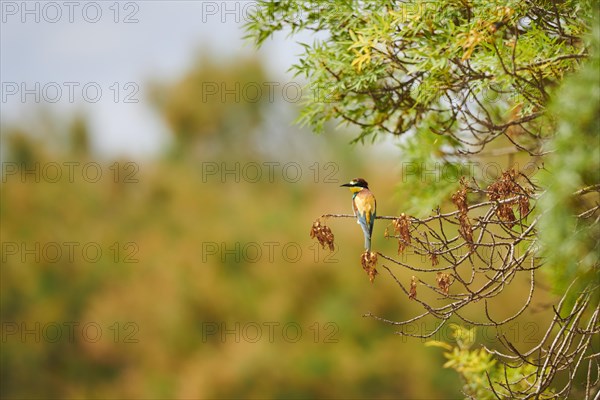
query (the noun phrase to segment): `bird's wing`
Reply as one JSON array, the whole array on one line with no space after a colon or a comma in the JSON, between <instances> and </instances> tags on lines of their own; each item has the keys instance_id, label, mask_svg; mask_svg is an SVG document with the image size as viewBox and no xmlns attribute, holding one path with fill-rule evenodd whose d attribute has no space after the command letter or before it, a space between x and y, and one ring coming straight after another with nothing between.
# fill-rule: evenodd
<instances>
[{"instance_id":1,"label":"bird's wing","mask_svg":"<svg viewBox=\"0 0 600 400\"><path fill-rule=\"evenodd\" d=\"M370 227L372 227L373 222L376 211L376 202L375 198L371 192L365 189L358 193L357 194L354 200L354 206L360 217L364 218L366 224Z\"/></svg>"}]
</instances>

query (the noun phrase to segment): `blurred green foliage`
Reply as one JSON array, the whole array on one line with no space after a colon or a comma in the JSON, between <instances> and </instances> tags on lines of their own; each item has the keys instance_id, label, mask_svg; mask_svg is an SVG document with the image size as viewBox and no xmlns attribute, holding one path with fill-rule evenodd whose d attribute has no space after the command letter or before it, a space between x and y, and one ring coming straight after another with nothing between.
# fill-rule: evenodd
<instances>
[{"instance_id":1,"label":"blurred green foliage","mask_svg":"<svg viewBox=\"0 0 600 400\"><path fill-rule=\"evenodd\" d=\"M481 400L504 398L511 398L511 392L500 385L494 385L494 391L490 390L488 382L507 382L512 383L511 390L517 392L528 389L527 379L536 373L536 366L525 362L521 366L509 368L505 363L499 363L495 357L483 348L471 349L475 344L477 328L468 328L458 325L452 325L452 341L457 344L451 345L445 342L429 341L425 345L439 347L448 351L443 354L448 361L444 364L444 368L451 368L458 372L463 382L463 393L470 398ZM553 393L551 389L546 389L539 394L541 399L552 398Z\"/></svg>"},{"instance_id":2,"label":"blurred green foliage","mask_svg":"<svg viewBox=\"0 0 600 400\"><path fill-rule=\"evenodd\" d=\"M297 183L282 178L280 168L271 183L265 175L256 183L230 175L202 175L206 154L196 150L212 143L223 150L208 160L227 160L228 164L269 161L238 152L228 157L227 146L235 137L253 144L270 139L262 128L248 129L248 125L224 127L225 119L242 111L249 120L260 121L255 104L211 104L224 110L199 113L196 129L186 131L190 116L207 105L184 88L191 75L214 82L238 80L240 71L262 70L253 61L215 70L204 61L180 81L164 86L171 99L160 110L172 127L176 149L158 160L97 159L89 145L89 132L84 114L51 128L3 128L4 165L18 166L16 171L4 169L0 210L2 244L1 315L3 336L0 362L1 398L415 398L457 398L458 378L437 368L442 357L410 340L393 335L393 327L360 316L368 311L395 319L406 318L418 309L385 277L371 285L359 264L362 235L353 220L331 222L336 237L337 251L331 255L310 240L308 232L314 217L326 212L349 212L349 195L337 186L358 171L366 176L380 197L380 209L393 211L399 206L391 200L395 181L393 174L378 175L379 168L393 168L393 159L369 166L361 161L361 152L346 149L334 138L323 140L313 160L298 159L303 175ZM382 248L395 246L383 240L384 223L376 223L374 243ZM55 181L41 171L53 162L62 167L62 177ZM102 176L96 183L84 175L83 167L97 163ZM288 243L302 252L295 263L281 250ZM213 127L215 133L201 132L202 124ZM269 259L267 243L273 243L273 259ZM301 327L301 337L296 341L294 327ZM337 165L337 170L325 169L327 162ZM75 165L71 180L66 165ZM255 261L256 244L263 254ZM174 105L190 102L182 111ZM199 132L197 137L176 132ZM53 137L54 147L43 138ZM100 247L101 253L96 259L94 249ZM63 254L56 259L56 245ZM262 330L256 341L256 325Z\"/></svg>"},{"instance_id":3,"label":"blurred green foliage","mask_svg":"<svg viewBox=\"0 0 600 400\"><path fill-rule=\"evenodd\" d=\"M2 398L315 398L459 398L459 380L449 371L440 371L441 355L422 346L422 341L394 336L394 327L360 316L368 312L394 319L408 318L418 312L418 307L401 294L392 280L382 274L372 285L358 263L363 238L352 220L330 222L336 237L337 252L331 255L309 239L308 231L313 219L325 211L348 212L349 196L335 184L313 184L312 177L297 183L203 181L198 163L180 159L141 163L132 183L124 182L130 168L114 169L114 162L123 167L129 160L102 162L89 156L55 155L34 159L42 165L48 162L100 162L104 177L94 184L75 176L74 182L34 182L32 176L10 175L3 184L0 211L2 241L25 246L16 254L3 254L0 309L4 335L1 362ZM386 201L394 193L394 178L377 176L375 168L366 171L381 198L380 208L397 206ZM38 242L42 250L48 243L58 243L63 253L58 262L46 260L43 249L38 263L33 255L23 255L23 249L33 249ZM297 243L303 253L297 263L283 257L282 248L286 243ZM253 263L253 253L234 252L236 245L259 244L263 257ZM102 256L91 263L81 249L90 242L102 248ZM97 323L103 333L97 342L87 339L82 327ZM377 222L374 243L379 248L396 247L383 241L384 224ZM208 254L202 247L206 243L220 247L218 254ZM62 337L54 343L48 340L54 338L53 323L61 327ZM295 342L295 329L282 330L289 323L301 328L301 338ZM76 242L73 260L69 260L65 243ZM266 242L275 243L272 263L268 260ZM9 334L5 327L17 323L17 333ZM23 333L23 328L35 331L39 322L38 336ZM69 323L75 323L73 341L69 339ZM412 263L429 262L411 256ZM506 295L519 296L520 287ZM256 341L255 324L262 329ZM95 337L93 326L86 335ZM443 330L438 339L448 340ZM340 163L341 171L351 167Z\"/></svg>"},{"instance_id":4,"label":"blurred green foliage","mask_svg":"<svg viewBox=\"0 0 600 400\"><path fill-rule=\"evenodd\" d=\"M564 292L570 284L576 282L571 292L572 303L580 292L590 285L595 286L600 280L600 230L598 226L596 214L587 212L600 204L600 197L594 189L600 184L600 23L597 18L592 34L588 36L591 57L579 73L569 78L556 90L551 109L552 116L556 120L557 134L550 147L553 152L548 158L546 166L548 172L542 176L542 183L547 189L540 203L543 213L541 233L548 265L547 271L551 276L557 292ZM584 192L582 196L572 196L578 190ZM583 214L584 218L576 217Z\"/></svg>"},{"instance_id":5,"label":"blurred green foliage","mask_svg":"<svg viewBox=\"0 0 600 400\"><path fill-rule=\"evenodd\" d=\"M553 290L561 296L574 280L570 305L559 311L571 314L574 299L587 290L594 299L583 302L590 325L578 327L583 336L597 334L599 258L600 143L598 139L600 106L597 5L591 1L536 2L394 1L369 2L340 0L327 3L284 1L277 2L261 1L246 26L249 36L259 46L268 38L281 31L318 33L313 43L303 43L303 52L292 69L309 80L310 93L299 120L321 133L327 121L334 120L358 128L357 143L383 135L401 136L401 162L412 169L399 187L400 196L411 199L407 209L411 216L423 217L457 190L457 179L436 179L444 170L447 178L464 175L492 199L488 182L464 165L485 162L498 155L508 155L505 170L513 169L537 182L527 201L541 199L525 226L535 227L539 217L542 252L532 250L531 268L544 270L552 278ZM496 361L489 353L464 349L461 357L453 357L451 365L472 385L464 390L478 398L489 392L484 380L473 383L471 372L480 373ZM499 371L497 375L522 376L534 370L516 367ZM581 354L594 354L598 351L592 342ZM509 234L505 239L516 245L524 240ZM580 365L575 361L553 367L565 369ZM538 364L537 377L546 376L543 362ZM464 361L474 356L473 369L465 368ZM505 266L490 261L490 268L497 271ZM564 358L570 350L568 344L559 351ZM472 298L474 303L479 301L476 294L466 287ZM597 373L594 364L589 365L589 374ZM425 175L433 175L431 182L426 182ZM533 165L528 172L522 165ZM443 245L453 242L444 237Z\"/></svg>"},{"instance_id":6,"label":"blurred green foliage","mask_svg":"<svg viewBox=\"0 0 600 400\"><path fill-rule=\"evenodd\" d=\"M379 156L376 163L365 161L364 153L342 147L338 139L324 135L312 160L302 162L303 179L291 183L277 175L272 183L264 177L256 182L218 175L205 176L206 160L245 164L265 162L258 149L275 138L265 133L265 116L278 114L274 104L223 95L223 88L265 83L266 75L258 60L239 60L226 64L213 63L204 58L176 83L157 83L151 97L173 133L173 147L159 160L136 162L129 160L97 160L92 152L85 116L79 116L65 126L58 149L34 138L49 134L41 127L34 132L2 127L7 162L20 166L15 174L3 174L0 210L2 243L15 243L20 252L11 255L3 248L0 310L3 328L0 395L4 398L264 398L459 398L459 377L440 367L444 357L413 340L393 335L394 327L360 316L368 311L395 321L412 317L421 309L402 294L392 280L380 275L372 286L359 265L361 233L352 220L331 221L338 251L331 255L309 240L308 231L314 218L326 212L349 212L349 196L337 186L360 172L376 192L383 215L412 206L430 207L452 190L431 191L432 199L419 204L409 204L409 183L403 198L392 202L398 179L392 172L398 161ZM53 163L98 163L103 174L98 182L90 182L76 174L74 180L38 181L22 171ZM423 135L410 146L453 166L445 151L456 143ZM58 262L23 254L24 250L57 242L64 253ZM502 295L506 302L493 311L510 313L520 306L508 300L521 297L527 288L515 281ZM355 76L369 68L381 68L349 52L345 56ZM376 222L374 246L391 253L396 245L383 240L384 222ZM78 329L91 322L102 328L102 336L94 343ZM91 263L79 250L88 242L98 245L103 253ZM283 246L292 243L300 247L302 256L294 263L282 253ZM55 323L64 328L60 339L52 343L42 328ZM526 316L539 327L529 339L536 339L548 317L541 313ZM302 336L295 342L282 329L290 323L301 328ZM324 181L325 163L337 165L336 181ZM353 45L375 33L366 29L353 31ZM243 249L258 248L263 254L256 262ZM65 243L79 243L72 259L67 256ZM427 84L434 87L446 75L432 74ZM23 335L22 326L33 330L39 322L42 332ZM331 19L320 22L358 24L362 21ZM451 332L441 331L438 341L451 341ZM327 104L315 104L311 112L326 112ZM522 334L512 341L524 347L529 344ZM77 324L72 341L67 334L69 323ZM357 83L368 88L373 83L363 76ZM273 258L269 260L267 243L275 243ZM471 318L483 314L483 309L468 310ZM407 256L416 264L430 262L415 256ZM410 274L399 271L398 276L408 283ZM260 339L254 341L256 325L261 329ZM339 29L339 35L351 37L350 31ZM315 161L320 179L313 179ZM443 69L442 58L432 68ZM494 347L494 338L486 337L489 346ZM350 111L360 115L362 106ZM431 102L424 91L422 101Z\"/></svg>"},{"instance_id":7,"label":"blurred green foliage","mask_svg":"<svg viewBox=\"0 0 600 400\"><path fill-rule=\"evenodd\" d=\"M277 32L288 31L292 36L302 32L315 32L321 34L311 43L304 43L304 50L292 68L299 75L308 78L311 92L302 111L302 121L321 132L327 120L336 119L341 123L358 126L360 130L356 140L372 139L379 134L412 135L414 140L420 140L421 135L432 129L441 136L454 135L455 141L442 140L432 147L426 138L422 143L432 154L460 149L474 151L467 143L477 142L476 147L483 147L499 133L491 132L491 139L486 134L491 125L504 123L511 111L518 107L520 116L531 116L545 107L548 88L559 83L567 72L576 70L582 46L580 38L588 29L586 18L594 7L590 0L540 4L515 0L499 2L427 1L420 0L403 2L388 0L376 2L363 1L301 2L290 0L274 2L263 0L253 11L246 26L248 36L259 46ZM558 14L562 21L557 25L553 20Z\"/></svg>"},{"instance_id":8,"label":"blurred green foliage","mask_svg":"<svg viewBox=\"0 0 600 400\"><path fill-rule=\"evenodd\" d=\"M3 243L16 243L31 250L37 244L59 243L64 255L56 263L32 255L8 254L2 266L2 323L19 324L18 333L7 335L2 351L2 398L219 398L262 397L285 398L326 397L378 398L383 397L455 397L456 380L447 375L437 384L429 373L439 362L437 356L393 335L390 327L360 317L366 311L401 318L412 309L392 284L383 279L371 286L358 263L361 236L349 220L335 225L339 251L332 256L334 263L324 263L328 253L311 243L307 232L313 217L325 209L346 210L348 201L335 185L323 185L327 193L314 193L314 184L204 182L195 163L166 161L158 164L141 164L136 183L115 182L111 163L101 165L106 177L95 184L83 181L50 183L21 182L20 176L10 176L4 184L0 212ZM31 331L39 321L42 328L55 323L62 327L62 338L55 343L47 341L55 333L22 336L22 323ZM236 244L259 243L263 253L259 261L230 253L224 256L222 251L235 249ZM94 344L80 332L86 323L96 323L102 328L102 337ZM296 242L303 253L298 262L289 262L282 254L283 245ZM97 243L103 255L93 263L85 259L82 249L88 243ZM297 324L303 332L299 342L287 341L283 328L286 323ZM70 343L64 323L76 322L74 341ZM202 252L205 243L225 248L215 255ZM265 242L276 243L273 262L269 262ZM68 243L77 242L72 262L66 256ZM51 162L85 162L77 157L53 158ZM263 335L253 344L254 324L260 326ZM269 324L274 324L274 341L269 341ZM380 179L373 182L377 187L386 183ZM224 328L237 333L224 334ZM287 336L295 337L294 328Z\"/></svg>"},{"instance_id":9,"label":"blurred green foliage","mask_svg":"<svg viewBox=\"0 0 600 400\"><path fill-rule=\"evenodd\" d=\"M475 2L453 1L333 1L328 3L287 1L260 1L246 25L248 35L258 46L282 30L293 36L305 32L317 33L313 42L303 44L303 50L291 70L308 80L306 97L299 121L320 133L329 121L357 128L356 142L374 141L381 135L401 137L399 163L410 163L418 171L443 171L450 176L462 175L478 180L482 186L491 184L465 165L475 162L486 163L497 154L522 153L502 165L503 169L539 162L540 150L554 134L551 125L543 117L552 89L559 85L567 74L577 70L587 50L582 39L589 28L589 17L594 7L591 1L540 2L504 1ZM412 199L408 212L416 216L425 216L458 189L458 179L437 179L424 185L421 173L412 173L400 189L401 195Z\"/></svg>"},{"instance_id":10,"label":"blurred green foliage","mask_svg":"<svg viewBox=\"0 0 600 400\"><path fill-rule=\"evenodd\" d=\"M252 140L255 136L254 130L260 127L264 117L265 105L269 104L268 88L264 69L258 59L239 59L219 63L206 54L200 54L196 65L174 84L156 82L152 85L151 97L157 108L162 114L176 138L174 150L179 157L185 155L206 156L218 154L222 156L226 153L242 153L252 147Z\"/></svg>"}]
</instances>

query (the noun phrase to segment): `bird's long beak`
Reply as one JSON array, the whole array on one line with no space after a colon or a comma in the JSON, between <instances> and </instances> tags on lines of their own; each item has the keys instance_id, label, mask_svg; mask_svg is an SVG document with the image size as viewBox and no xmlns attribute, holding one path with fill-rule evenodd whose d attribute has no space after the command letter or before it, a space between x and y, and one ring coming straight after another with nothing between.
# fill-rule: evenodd
<instances>
[{"instance_id":1,"label":"bird's long beak","mask_svg":"<svg viewBox=\"0 0 600 400\"><path fill-rule=\"evenodd\" d=\"M340 187L350 187L354 186L350 183L348 183L340 185Z\"/></svg>"}]
</instances>

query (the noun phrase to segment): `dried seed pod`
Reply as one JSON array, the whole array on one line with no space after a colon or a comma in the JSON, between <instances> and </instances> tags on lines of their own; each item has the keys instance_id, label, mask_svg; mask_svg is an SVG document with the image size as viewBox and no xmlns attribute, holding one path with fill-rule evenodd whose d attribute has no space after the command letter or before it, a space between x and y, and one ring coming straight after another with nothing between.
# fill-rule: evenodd
<instances>
[{"instance_id":1,"label":"dried seed pod","mask_svg":"<svg viewBox=\"0 0 600 400\"><path fill-rule=\"evenodd\" d=\"M459 225L459 233L464 240L468 243L471 250L474 250L472 230L472 226L468 217L468 213L467 192L466 183L461 178L461 189L455 193L452 197L452 201L457 207L459 214L458 213Z\"/></svg>"},{"instance_id":2,"label":"dried seed pod","mask_svg":"<svg viewBox=\"0 0 600 400\"><path fill-rule=\"evenodd\" d=\"M416 298L417 294L417 285L418 279L414 276L412 276L411 281L409 292L409 299L413 300L414 299Z\"/></svg>"},{"instance_id":3,"label":"dried seed pod","mask_svg":"<svg viewBox=\"0 0 600 400\"><path fill-rule=\"evenodd\" d=\"M316 238L321 245L324 250L326 245L328 246L330 251L334 251L334 236L330 228L325 225L321 225L320 221L316 220L313 224L311 228L310 235L311 238Z\"/></svg>"},{"instance_id":4,"label":"dried seed pod","mask_svg":"<svg viewBox=\"0 0 600 400\"><path fill-rule=\"evenodd\" d=\"M465 214L459 214L459 233L464 240L468 243L471 250L474 250L474 245L472 231L472 227L467 215Z\"/></svg>"},{"instance_id":5,"label":"dried seed pod","mask_svg":"<svg viewBox=\"0 0 600 400\"><path fill-rule=\"evenodd\" d=\"M399 237L398 242L398 254L401 254L411 243L410 229L411 222L409 217L402 213L399 218L393 221L393 225L396 233Z\"/></svg>"},{"instance_id":6,"label":"dried seed pod","mask_svg":"<svg viewBox=\"0 0 600 400\"><path fill-rule=\"evenodd\" d=\"M513 208L518 204L521 218L528 214L529 210L529 192L517 183L517 179L518 173L513 169L503 172L497 181L488 186L488 198L492 201L501 201L502 203L497 205L496 214L501 221L505 221L509 227L512 227L516 221L516 217Z\"/></svg>"},{"instance_id":7,"label":"dried seed pod","mask_svg":"<svg viewBox=\"0 0 600 400\"><path fill-rule=\"evenodd\" d=\"M431 262L433 268L439 264L438 256L434 252L430 252L429 255Z\"/></svg>"},{"instance_id":8,"label":"dried seed pod","mask_svg":"<svg viewBox=\"0 0 600 400\"><path fill-rule=\"evenodd\" d=\"M438 272L437 275L436 279L438 286L442 291L444 294L448 294L448 292L449 288L453 281L453 280L452 276L446 273L440 272Z\"/></svg>"},{"instance_id":9,"label":"dried seed pod","mask_svg":"<svg viewBox=\"0 0 600 400\"><path fill-rule=\"evenodd\" d=\"M529 197L523 195L519 197L519 207L520 217L523 218L529 214L530 210L530 204Z\"/></svg>"},{"instance_id":10,"label":"dried seed pod","mask_svg":"<svg viewBox=\"0 0 600 400\"><path fill-rule=\"evenodd\" d=\"M363 268L367 273L371 282L372 284L378 272L376 269L377 259L377 253L366 251L361 255L361 264Z\"/></svg>"},{"instance_id":11,"label":"dried seed pod","mask_svg":"<svg viewBox=\"0 0 600 400\"><path fill-rule=\"evenodd\" d=\"M453 194L451 198L453 203L456 205L458 210L460 214L465 214L468 212L467 193L466 187L462 186L460 190Z\"/></svg>"}]
</instances>

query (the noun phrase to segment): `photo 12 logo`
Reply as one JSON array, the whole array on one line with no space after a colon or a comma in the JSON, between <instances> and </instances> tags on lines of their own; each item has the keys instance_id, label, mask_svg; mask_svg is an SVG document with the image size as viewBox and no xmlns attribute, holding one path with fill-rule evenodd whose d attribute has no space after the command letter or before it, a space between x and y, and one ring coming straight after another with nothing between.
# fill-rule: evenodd
<instances>
[{"instance_id":1,"label":"photo 12 logo","mask_svg":"<svg viewBox=\"0 0 600 400\"><path fill-rule=\"evenodd\" d=\"M310 340L314 343L338 343L339 339L338 335L340 330L339 325L334 322L327 322L323 323L315 322L310 325L303 328L301 324L297 322L284 322L272 321L256 322L253 321L249 322L235 322L231 323L221 322L203 322L201 326L202 330L202 343L215 342L256 343L260 341L294 343L298 342L304 338Z\"/></svg>"},{"instance_id":2,"label":"photo 12 logo","mask_svg":"<svg viewBox=\"0 0 600 400\"><path fill-rule=\"evenodd\" d=\"M266 161L261 163L255 162L220 162L209 161L201 163L201 169L202 183L215 182L223 183L232 182L238 183L242 182L249 183L256 183L260 182L277 183L281 182L288 183L298 183L304 176L310 179L315 183L340 183L336 177L339 170L339 164L332 162L326 162L322 163L316 162L308 166L304 166L298 162L287 162L283 163L275 161Z\"/></svg>"},{"instance_id":3,"label":"photo 12 logo","mask_svg":"<svg viewBox=\"0 0 600 400\"><path fill-rule=\"evenodd\" d=\"M103 99L117 103L139 103L138 95L139 89L139 85L135 82L113 82L109 84L103 84L91 81L85 82L78 82L74 81L64 82L22 82L6 81L1 83L1 99L2 103L16 102L27 103L79 103L83 102L88 103L97 103Z\"/></svg>"},{"instance_id":4,"label":"photo 12 logo","mask_svg":"<svg viewBox=\"0 0 600 400\"><path fill-rule=\"evenodd\" d=\"M483 342L492 343L497 343L501 338L515 344L520 343L524 343L528 344L537 343L543 331L537 322L527 321L522 322L518 321L514 321L508 324L500 326L494 326L486 325L477 327L476 334ZM419 340L423 343L433 340L449 343L455 341L455 336L453 328L449 325L438 322L430 323L423 321L403 325L401 336L401 341L404 343L414 340L413 336L419 337ZM472 326L466 326L465 329L470 329ZM427 335L433 331L433 335Z\"/></svg>"},{"instance_id":5,"label":"photo 12 logo","mask_svg":"<svg viewBox=\"0 0 600 400\"><path fill-rule=\"evenodd\" d=\"M1 244L1 259L2 263L6 263L10 261L24 263L32 261L36 263L44 262L49 264L82 262L89 263L97 263L102 259L103 255L108 256L108 260L115 263L138 263L139 259L135 256L139 253L139 245L135 242L127 242L123 243L115 242L108 245L103 245L97 242L80 242L76 241L60 242L27 242L3 241Z\"/></svg>"},{"instance_id":6,"label":"photo 12 logo","mask_svg":"<svg viewBox=\"0 0 600 400\"><path fill-rule=\"evenodd\" d=\"M487 162L472 161L461 164L457 164L436 162L432 163L418 162L401 162L401 182L418 181L424 183L436 183L443 182L458 183L463 176L477 178L488 184L497 180L505 169L504 164L497 162ZM535 183L534 175L539 171L541 167L533 161L520 165L517 161L512 165L516 170L529 177L530 181Z\"/></svg>"},{"instance_id":7,"label":"photo 12 logo","mask_svg":"<svg viewBox=\"0 0 600 400\"><path fill-rule=\"evenodd\" d=\"M313 243L305 249L297 242L201 242L201 263L218 262L223 263L230 262L252 264L270 264L283 262L290 263L296 263L303 259L311 261L315 263L337 263L340 261L336 257L337 253L337 249L333 251L325 251L318 243Z\"/></svg>"},{"instance_id":8,"label":"photo 12 logo","mask_svg":"<svg viewBox=\"0 0 600 400\"><path fill-rule=\"evenodd\" d=\"M36 183L56 183L61 182L76 183L96 183L102 181L103 178L111 180L115 183L139 183L137 176L139 169L139 164L132 162L123 162L125 163L114 162L108 167L96 162L90 162L82 163L75 161L66 161L61 163L55 162L35 162L31 163L15 162L3 162L1 171L2 175L2 183L13 181L17 181L21 183L33 182Z\"/></svg>"},{"instance_id":9,"label":"photo 12 logo","mask_svg":"<svg viewBox=\"0 0 600 400\"><path fill-rule=\"evenodd\" d=\"M262 9L269 6L267 2L254 0L228 1L211 1L203 0L201 3L201 19L202 23L212 22L229 23L247 23L253 21L253 15L255 15ZM287 23L298 23L310 16L316 16L322 13L322 11L330 5L325 1L301 1L294 7L290 7L285 16ZM277 13L268 13L266 24L279 23L281 15Z\"/></svg>"},{"instance_id":10,"label":"photo 12 logo","mask_svg":"<svg viewBox=\"0 0 600 400\"><path fill-rule=\"evenodd\" d=\"M115 23L133 24L139 22L138 16L140 9L139 2L107 1L96 2L92 1L63 1L59 2L49 1L2 1L0 9L2 23L46 23L51 24L62 23L78 23L82 22L94 24L103 21L109 21Z\"/></svg>"},{"instance_id":11,"label":"photo 12 logo","mask_svg":"<svg viewBox=\"0 0 600 400\"><path fill-rule=\"evenodd\" d=\"M250 21L250 16L258 11L260 5L258 1L201 1L201 19L202 23L206 23L210 21L218 21L222 23L233 22L237 23Z\"/></svg>"},{"instance_id":12,"label":"photo 12 logo","mask_svg":"<svg viewBox=\"0 0 600 400\"><path fill-rule=\"evenodd\" d=\"M12 343L16 342L25 343L72 343L79 342L98 343L104 336L104 340L110 340L116 343L139 343L137 336L140 329L138 324L134 322L121 322L117 321L110 324L101 324L93 321L85 322L72 321L58 322L55 321L45 322L8 321L1 324L2 330L2 343Z\"/></svg>"},{"instance_id":13,"label":"photo 12 logo","mask_svg":"<svg viewBox=\"0 0 600 400\"><path fill-rule=\"evenodd\" d=\"M222 81L218 82L208 82L202 82L201 88L202 102L239 103L250 103L267 102L272 103L280 99L286 102L295 104L303 98L303 91L302 86L296 82L279 83L281 82L237 82L231 83Z\"/></svg>"}]
</instances>

